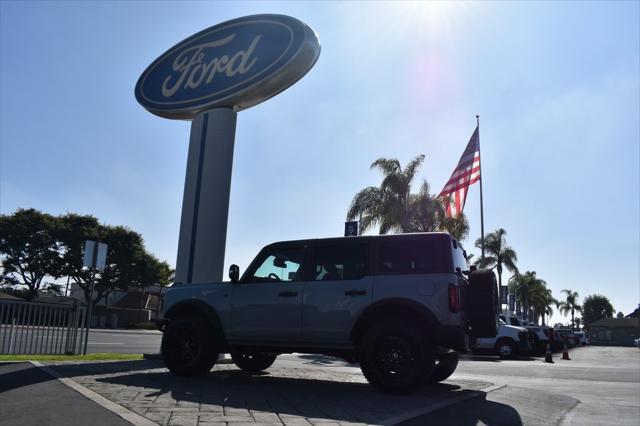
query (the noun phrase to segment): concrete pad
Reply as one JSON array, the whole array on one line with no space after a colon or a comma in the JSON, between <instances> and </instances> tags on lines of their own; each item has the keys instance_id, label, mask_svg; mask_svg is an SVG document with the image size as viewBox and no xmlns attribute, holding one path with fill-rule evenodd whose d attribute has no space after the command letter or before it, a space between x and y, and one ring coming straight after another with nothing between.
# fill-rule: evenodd
<instances>
[{"instance_id":1,"label":"concrete pad","mask_svg":"<svg viewBox=\"0 0 640 426\"><path fill-rule=\"evenodd\" d=\"M329 369L283 368L272 367L265 373L257 375L248 374L230 365L217 365L207 376L200 378L177 377L168 372L160 362L144 360L113 363L91 363L56 365L51 366L57 373L159 424L167 425L192 424L236 423L310 425L314 423L363 424L393 424L407 419L407 412L411 416L420 415L431 407L442 407L481 395L481 390L489 388L493 384L481 381L453 380L426 388L413 395L402 396L383 394L369 385L361 374L343 372Z\"/></svg>"}]
</instances>

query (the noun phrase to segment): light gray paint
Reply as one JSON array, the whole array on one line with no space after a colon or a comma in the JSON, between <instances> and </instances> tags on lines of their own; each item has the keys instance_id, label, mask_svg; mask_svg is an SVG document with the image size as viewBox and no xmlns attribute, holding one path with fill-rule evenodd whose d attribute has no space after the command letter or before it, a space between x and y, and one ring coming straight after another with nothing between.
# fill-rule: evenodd
<instances>
[{"instance_id":1,"label":"light gray paint","mask_svg":"<svg viewBox=\"0 0 640 426\"><path fill-rule=\"evenodd\" d=\"M222 281L223 274L229 199L231 180L235 132L237 115L231 108L218 108L199 114L192 122L188 156L176 269L176 282L202 283L207 282Z\"/></svg>"}]
</instances>

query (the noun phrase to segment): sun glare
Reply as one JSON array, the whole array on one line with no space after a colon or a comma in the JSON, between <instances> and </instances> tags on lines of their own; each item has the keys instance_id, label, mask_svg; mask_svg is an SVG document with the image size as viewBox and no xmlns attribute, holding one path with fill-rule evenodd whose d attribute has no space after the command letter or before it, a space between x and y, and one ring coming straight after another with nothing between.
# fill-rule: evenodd
<instances>
[{"instance_id":1,"label":"sun glare","mask_svg":"<svg viewBox=\"0 0 640 426\"><path fill-rule=\"evenodd\" d=\"M377 12L378 16L390 22L392 31L397 32L404 32L409 28L416 28L418 31L431 37L445 37L453 35L456 29L469 14L470 11L473 7L473 3L460 1L454 1L435 0L431 1L401 1L378 4L382 6Z\"/></svg>"}]
</instances>

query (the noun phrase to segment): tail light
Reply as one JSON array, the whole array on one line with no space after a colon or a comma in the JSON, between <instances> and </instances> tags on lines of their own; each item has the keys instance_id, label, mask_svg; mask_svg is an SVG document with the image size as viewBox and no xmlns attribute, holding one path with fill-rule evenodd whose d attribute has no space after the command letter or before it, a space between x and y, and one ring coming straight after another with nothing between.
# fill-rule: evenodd
<instances>
[{"instance_id":1,"label":"tail light","mask_svg":"<svg viewBox=\"0 0 640 426\"><path fill-rule=\"evenodd\" d=\"M450 311L456 313L461 311L460 289L457 285L453 284L449 284L448 290L449 304Z\"/></svg>"}]
</instances>

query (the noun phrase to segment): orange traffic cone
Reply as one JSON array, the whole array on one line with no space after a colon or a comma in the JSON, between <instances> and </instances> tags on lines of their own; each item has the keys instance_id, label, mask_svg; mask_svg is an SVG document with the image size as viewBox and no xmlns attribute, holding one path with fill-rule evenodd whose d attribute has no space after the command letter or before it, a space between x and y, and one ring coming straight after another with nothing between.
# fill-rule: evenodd
<instances>
[{"instance_id":1,"label":"orange traffic cone","mask_svg":"<svg viewBox=\"0 0 640 426\"><path fill-rule=\"evenodd\" d=\"M562 359L565 360L572 360L570 359L568 349L567 342L565 339L564 344Z\"/></svg>"},{"instance_id":2,"label":"orange traffic cone","mask_svg":"<svg viewBox=\"0 0 640 426\"><path fill-rule=\"evenodd\" d=\"M545 355L545 362L548 363L554 363L554 361L553 361L549 343L547 343Z\"/></svg>"}]
</instances>

